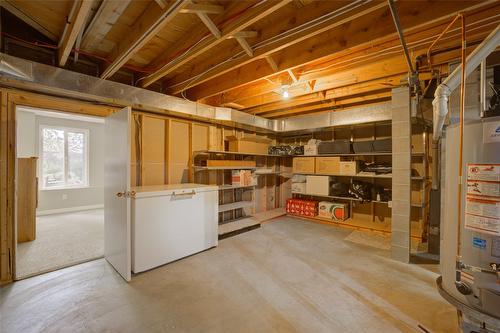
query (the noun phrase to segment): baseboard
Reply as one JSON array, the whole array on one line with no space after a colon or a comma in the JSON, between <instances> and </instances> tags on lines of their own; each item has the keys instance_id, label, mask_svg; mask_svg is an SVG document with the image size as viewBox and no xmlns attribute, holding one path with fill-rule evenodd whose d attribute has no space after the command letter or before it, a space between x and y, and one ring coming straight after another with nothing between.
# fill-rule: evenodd
<instances>
[{"instance_id":1,"label":"baseboard","mask_svg":"<svg viewBox=\"0 0 500 333\"><path fill-rule=\"evenodd\" d=\"M104 207L103 203L99 205L95 205L81 206L64 208L48 210L38 211L36 212L36 216L42 216L46 215L59 214L72 212L83 211L87 210L100 209L104 208Z\"/></svg>"}]
</instances>

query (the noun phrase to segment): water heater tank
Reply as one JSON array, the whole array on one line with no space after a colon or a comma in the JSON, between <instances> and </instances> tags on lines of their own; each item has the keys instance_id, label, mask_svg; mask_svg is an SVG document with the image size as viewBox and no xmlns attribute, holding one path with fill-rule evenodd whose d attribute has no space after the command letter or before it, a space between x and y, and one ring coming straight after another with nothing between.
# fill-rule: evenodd
<instances>
[{"instance_id":1,"label":"water heater tank","mask_svg":"<svg viewBox=\"0 0 500 333\"><path fill-rule=\"evenodd\" d=\"M440 294L457 308L463 332L500 332L500 192L500 117L481 119L464 123L463 178L459 179L458 157L459 129L458 123L447 127L441 145L441 184L442 188L441 227L441 276L437 281ZM462 198L462 222L460 226L460 252L458 257L458 211L457 206L459 181L463 184Z\"/></svg>"}]
</instances>

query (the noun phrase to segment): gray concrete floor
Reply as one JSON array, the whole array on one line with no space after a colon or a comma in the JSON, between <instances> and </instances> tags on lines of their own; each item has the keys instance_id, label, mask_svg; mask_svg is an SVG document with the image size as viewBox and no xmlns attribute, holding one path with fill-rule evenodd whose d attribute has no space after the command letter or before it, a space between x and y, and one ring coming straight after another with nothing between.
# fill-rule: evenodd
<instances>
[{"instance_id":1,"label":"gray concrete floor","mask_svg":"<svg viewBox=\"0 0 500 333\"><path fill-rule=\"evenodd\" d=\"M134 276L132 282L127 285L103 259L16 282L0 290L0 332L273 332L423 332L417 328L420 324L431 332L457 332L455 310L438 296L435 286L436 273L426 267L399 263L389 259L387 251L343 241L351 231L285 217L266 224L259 229L221 241L219 247L168 265Z\"/></svg>"}]
</instances>

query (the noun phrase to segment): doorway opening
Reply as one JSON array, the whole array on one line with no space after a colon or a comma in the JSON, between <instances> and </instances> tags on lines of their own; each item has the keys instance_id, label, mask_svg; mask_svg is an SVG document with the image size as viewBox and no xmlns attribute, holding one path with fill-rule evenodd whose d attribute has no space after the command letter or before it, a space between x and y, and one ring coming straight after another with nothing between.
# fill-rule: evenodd
<instances>
[{"instance_id":1,"label":"doorway opening","mask_svg":"<svg viewBox=\"0 0 500 333\"><path fill-rule=\"evenodd\" d=\"M104 118L100 117L78 115L62 112L22 106L16 106L16 237L17 241L15 279L17 280L104 257L104 137Z\"/></svg>"}]
</instances>

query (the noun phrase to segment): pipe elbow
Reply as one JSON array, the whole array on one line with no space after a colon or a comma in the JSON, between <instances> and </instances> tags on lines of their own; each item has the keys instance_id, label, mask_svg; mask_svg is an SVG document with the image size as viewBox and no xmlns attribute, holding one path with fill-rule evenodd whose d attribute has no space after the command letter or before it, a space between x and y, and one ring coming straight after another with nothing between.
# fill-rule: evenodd
<instances>
[{"instance_id":1,"label":"pipe elbow","mask_svg":"<svg viewBox=\"0 0 500 333\"><path fill-rule=\"evenodd\" d=\"M439 140L444 125L444 121L448 113L448 100L451 93L451 89L445 84L442 84L437 87L434 95L435 97L432 103L433 107L433 136L434 140Z\"/></svg>"}]
</instances>

